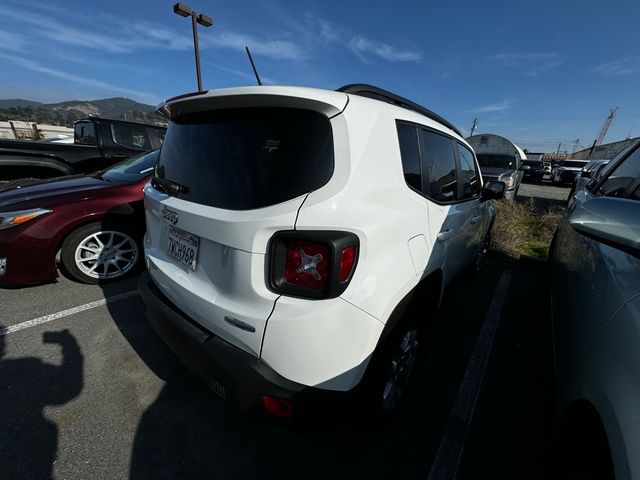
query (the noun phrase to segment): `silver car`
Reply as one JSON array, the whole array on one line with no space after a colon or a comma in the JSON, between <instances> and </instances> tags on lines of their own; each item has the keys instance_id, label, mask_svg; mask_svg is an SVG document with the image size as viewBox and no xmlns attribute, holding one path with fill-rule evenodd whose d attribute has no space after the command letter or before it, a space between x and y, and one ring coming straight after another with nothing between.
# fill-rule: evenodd
<instances>
[{"instance_id":1,"label":"silver car","mask_svg":"<svg viewBox=\"0 0 640 480\"><path fill-rule=\"evenodd\" d=\"M640 479L640 143L606 166L600 179L577 191L555 235L551 249L552 328L557 407L556 426L561 467L565 478Z\"/></svg>"}]
</instances>

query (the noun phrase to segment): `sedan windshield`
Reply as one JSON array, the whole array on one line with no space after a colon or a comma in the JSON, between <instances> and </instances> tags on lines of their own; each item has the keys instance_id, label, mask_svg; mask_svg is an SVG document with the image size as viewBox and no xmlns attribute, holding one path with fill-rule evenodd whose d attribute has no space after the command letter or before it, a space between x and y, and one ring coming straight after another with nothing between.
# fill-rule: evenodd
<instances>
[{"instance_id":1,"label":"sedan windshield","mask_svg":"<svg viewBox=\"0 0 640 480\"><path fill-rule=\"evenodd\" d=\"M152 151L133 156L126 160L117 164L103 172L101 176L107 180L117 182L136 182L151 174L157 161L159 150Z\"/></svg>"},{"instance_id":2,"label":"sedan windshield","mask_svg":"<svg viewBox=\"0 0 640 480\"><path fill-rule=\"evenodd\" d=\"M478 163L482 167L487 167L507 169L515 169L515 156L492 154L477 154Z\"/></svg>"}]
</instances>

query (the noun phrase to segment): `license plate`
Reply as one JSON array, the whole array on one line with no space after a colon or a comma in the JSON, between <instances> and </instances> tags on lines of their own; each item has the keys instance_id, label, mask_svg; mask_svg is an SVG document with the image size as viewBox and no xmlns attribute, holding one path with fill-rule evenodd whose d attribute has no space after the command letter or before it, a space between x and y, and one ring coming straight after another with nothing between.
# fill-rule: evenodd
<instances>
[{"instance_id":1,"label":"license plate","mask_svg":"<svg viewBox=\"0 0 640 480\"><path fill-rule=\"evenodd\" d=\"M167 252L168 255L176 260L181 264L195 271L199 248L199 237L190 234L181 230L171 227L169 231L168 239Z\"/></svg>"}]
</instances>

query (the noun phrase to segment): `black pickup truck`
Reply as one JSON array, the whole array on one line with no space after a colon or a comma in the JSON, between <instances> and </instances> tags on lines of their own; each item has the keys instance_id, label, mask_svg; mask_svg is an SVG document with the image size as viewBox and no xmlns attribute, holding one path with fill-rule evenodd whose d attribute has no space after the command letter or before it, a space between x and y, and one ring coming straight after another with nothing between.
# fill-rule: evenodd
<instances>
[{"instance_id":1,"label":"black pickup truck","mask_svg":"<svg viewBox=\"0 0 640 480\"><path fill-rule=\"evenodd\" d=\"M92 117L74 122L74 144L68 144L22 140L0 140L0 182L24 178L47 178L75 174L88 173L104 169L135 154L160 147L166 131L166 127L123 121Z\"/></svg>"}]
</instances>

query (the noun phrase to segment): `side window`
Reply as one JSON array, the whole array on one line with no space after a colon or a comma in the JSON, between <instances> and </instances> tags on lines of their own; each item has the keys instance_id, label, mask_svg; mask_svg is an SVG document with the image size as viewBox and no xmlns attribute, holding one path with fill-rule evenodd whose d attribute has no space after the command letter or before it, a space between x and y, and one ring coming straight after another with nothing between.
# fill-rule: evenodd
<instances>
[{"instance_id":1,"label":"side window","mask_svg":"<svg viewBox=\"0 0 640 480\"><path fill-rule=\"evenodd\" d=\"M141 126L124 124L112 124L112 135L115 143L128 148L137 149L149 149L151 148L149 139L145 127Z\"/></svg>"},{"instance_id":2,"label":"side window","mask_svg":"<svg viewBox=\"0 0 640 480\"><path fill-rule=\"evenodd\" d=\"M460 180L462 183L462 199L472 198L478 195L481 189L480 186L479 177L474 159L473 153L467 148L458 142L457 147L460 164Z\"/></svg>"},{"instance_id":3,"label":"side window","mask_svg":"<svg viewBox=\"0 0 640 480\"><path fill-rule=\"evenodd\" d=\"M640 148L637 148L634 152L629 155L623 162L615 167L600 186L598 190L598 194L605 196L619 197L625 192L640 175Z\"/></svg>"},{"instance_id":4,"label":"side window","mask_svg":"<svg viewBox=\"0 0 640 480\"><path fill-rule=\"evenodd\" d=\"M82 145L96 145L96 139L94 125L92 122L77 122L74 127L74 143Z\"/></svg>"},{"instance_id":5,"label":"side window","mask_svg":"<svg viewBox=\"0 0 640 480\"><path fill-rule=\"evenodd\" d=\"M413 126L405 124L397 124L397 128L404 175L407 184L416 190L421 191L422 187L422 183L420 167L420 156L417 132L417 128Z\"/></svg>"},{"instance_id":6,"label":"side window","mask_svg":"<svg viewBox=\"0 0 640 480\"><path fill-rule=\"evenodd\" d=\"M426 130L421 130L421 135L424 149L422 157L423 167L427 174L429 185L429 196L435 200L441 202L450 202L458 199L458 190L456 166L452 140L445 136Z\"/></svg>"}]
</instances>

